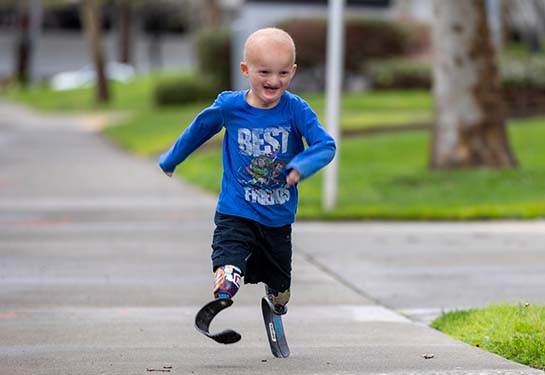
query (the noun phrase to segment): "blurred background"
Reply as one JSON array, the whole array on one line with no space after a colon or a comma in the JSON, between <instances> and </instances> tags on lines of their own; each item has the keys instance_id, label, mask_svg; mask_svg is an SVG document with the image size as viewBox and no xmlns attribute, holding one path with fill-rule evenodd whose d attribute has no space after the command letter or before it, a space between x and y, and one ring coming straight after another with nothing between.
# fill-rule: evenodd
<instances>
[{"instance_id":1,"label":"blurred background","mask_svg":"<svg viewBox=\"0 0 545 375\"><path fill-rule=\"evenodd\" d=\"M339 181L339 202L333 213L324 211L320 206L321 183L318 178L303 186L300 216L313 218L480 219L545 217L545 157L541 151L545 137L545 0L487 0L459 3L425 0L347 0L345 8L343 94L341 105L340 126L343 140ZM276 26L287 30L296 42L298 70L290 89L303 96L325 123L326 46L328 2L324 0L277 1L255 0L28 0L20 1L0 0L0 95L45 111L88 111L108 113L99 128L117 145L137 154L154 157L165 150L200 110L211 103L220 91L247 89L247 82L239 72L243 44L247 36L259 27ZM181 172L187 180L211 191L219 191L220 148L210 147L195 155ZM473 113L485 114L472 132L464 131L464 120L481 116ZM450 93L433 87L456 88L462 82L465 89ZM455 141L448 139L451 127L460 137ZM467 60L469 70L455 69ZM464 29L473 38L461 41ZM462 107L471 96L473 108ZM456 117L456 124L444 124ZM219 146L217 138L209 144Z\"/></svg>"},{"instance_id":2,"label":"blurred background","mask_svg":"<svg viewBox=\"0 0 545 375\"><path fill-rule=\"evenodd\" d=\"M254 0L106 0L94 2L97 9L96 16L101 25L101 36L106 61L128 64L140 75L155 70L189 69L197 65L206 70L218 71L224 69L225 81L229 80L229 60L235 61L237 73L241 46L248 34L260 27L269 26L280 26L292 33L297 42L299 71L295 88L306 90L321 90L324 84L325 43L327 0L276 1ZM348 0L347 4L346 59L346 85L349 90L360 90L398 86L405 87L429 87L428 73L430 52L430 25L433 17L431 0ZM0 75L4 81L21 70L29 70L25 73L32 82L48 82L57 73L79 69L89 64L89 51L84 39L84 23L82 19L82 2L73 0L27 0L19 1L1 0L0 5ZM545 3L540 0L488 0L487 5L489 22L496 45L501 49L512 48L534 52L541 52L545 30ZM234 79L231 87L238 89L245 87L244 82L237 79L238 74L230 74ZM388 70L384 65L384 59L388 60ZM228 56L231 49L235 57Z\"/></svg>"}]
</instances>

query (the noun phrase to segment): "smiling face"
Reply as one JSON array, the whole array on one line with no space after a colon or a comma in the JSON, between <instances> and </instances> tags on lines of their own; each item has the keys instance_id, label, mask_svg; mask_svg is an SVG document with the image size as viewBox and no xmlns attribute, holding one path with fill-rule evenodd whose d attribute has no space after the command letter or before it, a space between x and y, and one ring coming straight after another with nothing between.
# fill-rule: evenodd
<instances>
[{"instance_id":1,"label":"smiling face","mask_svg":"<svg viewBox=\"0 0 545 375\"><path fill-rule=\"evenodd\" d=\"M295 56L295 48L292 40L287 33L278 29L269 28L260 30L251 35L246 42L244 57L245 61L241 62L240 67L241 71L244 76L248 77L250 85L250 90L247 96L247 101L251 106L259 108L272 108L278 104L282 95L288 87L296 71Z\"/></svg>"}]
</instances>

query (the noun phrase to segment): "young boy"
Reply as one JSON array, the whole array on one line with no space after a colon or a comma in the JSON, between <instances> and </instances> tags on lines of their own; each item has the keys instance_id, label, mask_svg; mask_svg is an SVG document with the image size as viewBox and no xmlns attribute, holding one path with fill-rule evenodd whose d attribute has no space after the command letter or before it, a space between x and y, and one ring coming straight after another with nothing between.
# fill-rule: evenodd
<instances>
[{"instance_id":1,"label":"young boy","mask_svg":"<svg viewBox=\"0 0 545 375\"><path fill-rule=\"evenodd\" d=\"M212 264L216 279L213 291L215 298L232 298L238 291L243 276L245 283L264 282L267 295L278 314L285 314L290 296L292 250L290 225L294 222L298 199L297 183L311 175L331 161L335 153L335 142L319 123L317 117L306 102L296 95L286 91L296 71L294 41L285 31L275 28L265 28L251 34L244 45L244 60L240 65L241 73L249 79L250 90L237 92L222 92L211 106L202 111L168 151L160 156L160 167L170 177L177 166L207 140L224 128L222 184L214 220L216 225L212 245ZM303 137L309 147L304 148Z\"/></svg>"}]
</instances>

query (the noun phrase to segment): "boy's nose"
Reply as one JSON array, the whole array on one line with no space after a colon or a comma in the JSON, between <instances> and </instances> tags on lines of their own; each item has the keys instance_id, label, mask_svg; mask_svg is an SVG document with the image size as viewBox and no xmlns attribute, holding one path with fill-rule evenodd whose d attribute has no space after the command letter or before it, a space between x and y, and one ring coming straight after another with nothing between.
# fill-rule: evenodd
<instances>
[{"instance_id":1,"label":"boy's nose","mask_svg":"<svg viewBox=\"0 0 545 375\"><path fill-rule=\"evenodd\" d=\"M279 86L281 84L281 80L279 75L272 75L269 80L269 84L273 86Z\"/></svg>"}]
</instances>

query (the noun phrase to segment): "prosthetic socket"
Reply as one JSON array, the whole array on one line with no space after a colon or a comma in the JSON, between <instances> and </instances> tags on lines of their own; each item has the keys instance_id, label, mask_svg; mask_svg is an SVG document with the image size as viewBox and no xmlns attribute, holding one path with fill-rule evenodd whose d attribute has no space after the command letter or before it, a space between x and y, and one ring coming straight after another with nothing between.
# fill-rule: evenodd
<instances>
[{"instance_id":1,"label":"prosthetic socket","mask_svg":"<svg viewBox=\"0 0 545 375\"><path fill-rule=\"evenodd\" d=\"M215 298L232 298L237 292L240 287L241 274L241 270L234 266L230 265L226 265L217 268L215 274L215 285L213 291Z\"/></svg>"},{"instance_id":2,"label":"prosthetic socket","mask_svg":"<svg viewBox=\"0 0 545 375\"><path fill-rule=\"evenodd\" d=\"M213 291L215 298L232 298L238 292L242 275L241 271L238 267L231 265L217 267L215 274L215 285ZM290 298L290 290L289 288L284 291L278 291L268 286L265 286L265 291L268 299L270 300L278 314L285 314L287 311L287 304Z\"/></svg>"}]
</instances>

